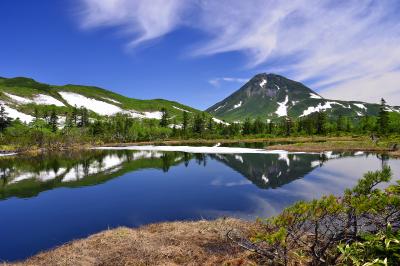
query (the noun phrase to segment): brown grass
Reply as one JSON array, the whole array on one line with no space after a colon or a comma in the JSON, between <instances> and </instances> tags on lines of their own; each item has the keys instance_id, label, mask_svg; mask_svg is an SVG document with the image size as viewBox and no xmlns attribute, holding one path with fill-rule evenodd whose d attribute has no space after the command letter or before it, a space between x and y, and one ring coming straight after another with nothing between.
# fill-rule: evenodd
<instances>
[{"instance_id":1,"label":"brown grass","mask_svg":"<svg viewBox=\"0 0 400 266\"><path fill-rule=\"evenodd\" d=\"M392 152L390 151L389 147L380 145L378 146L370 141L360 141L355 140L351 141L337 141L315 142L303 142L291 144L283 145L272 145L265 148L269 150L274 150L278 149L296 152L312 152L335 151L342 152L349 151L361 151L383 153L388 153L393 156L400 155L398 151Z\"/></svg>"},{"instance_id":2,"label":"brown grass","mask_svg":"<svg viewBox=\"0 0 400 266\"><path fill-rule=\"evenodd\" d=\"M248 143L271 142L288 142L292 143L305 142L330 141L336 140L341 141L360 140L364 137L353 137L349 136L337 137L324 137L312 136L310 137L283 137L261 138L244 138L222 139L193 139L171 140L150 141L146 141L127 143L112 143L98 144L101 146L122 146L120 147L135 145L154 145L161 144L165 145L192 144L210 144L221 143L225 144L230 143L246 142Z\"/></svg>"},{"instance_id":3,"label":"brown grass","mask_svg":"<svg viewBox=\"0 0 400 266\"><path fill-rule=\"evenodd\" d=\"M255 227L255 223L229 218L212 221L180 222L164 223L149 225L136 229L132 229L124 227L105 231L91 236L86 239L74 241L57 248L37 255L25 261L10 265L138 265L257 265L255 254L241 248L227 239L226 234L231 229L239 230L244 236L248 236Z\"/></svg>"}]
</instances>

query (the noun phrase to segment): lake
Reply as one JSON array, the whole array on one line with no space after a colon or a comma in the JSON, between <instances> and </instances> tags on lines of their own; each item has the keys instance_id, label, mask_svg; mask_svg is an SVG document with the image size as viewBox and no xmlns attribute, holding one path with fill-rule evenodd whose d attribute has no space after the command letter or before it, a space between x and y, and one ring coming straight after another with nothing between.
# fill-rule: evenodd
<instances>
[{"instance_id":1,"label":"lake","mask_svg":"<svg viewBox=\"0 0 400 266\"><path fill-rule=\"evenodd\" d=\"M134 148L127 150L102 150L49 154L34 156L3 157L0 161L0 260L12 261L26 258L39 252L106 229L121 226L135 227L150 223L180 220L212 219L227 216L251 219L258 217L267 217L279 213L282 209L299 200L308 200L319 197L324 194L341 194L345 188L352 187L365 172L379 169L386 164L391 166L396 178L400 172L400 161L384 156L360 152L352 153L300 153L294 154L280 151L260 152L242 144L242 148L231 149L222 147L172 148L155 149L150 147Z\"/></svg>"}]
</instances>

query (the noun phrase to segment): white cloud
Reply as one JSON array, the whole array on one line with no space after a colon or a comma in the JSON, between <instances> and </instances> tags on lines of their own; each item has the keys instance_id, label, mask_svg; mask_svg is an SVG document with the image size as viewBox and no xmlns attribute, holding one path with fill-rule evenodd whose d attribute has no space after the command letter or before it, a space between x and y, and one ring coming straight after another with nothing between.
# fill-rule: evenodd
<instances>
[{"instance_id":1,"label":"white cloud","mask_svg":"<svg viewBox=\"0 0 400 266\"><path fill-rule=\"evenodd\" d=\"M352 100L357 99L373 103L379 103L382 96L389 104L396 105L400 105L400 71L394 71L392 72L384 73L380 75L370 75L352 80L344 82L333 87L331 87L323 91L323 95L329 98L335 99Z\"/></svg>"},{"instance_id":2,"label":"white cloud","mask_svg":"<svg viewBox=\"0 0 400 266\"><path fill-rule=\"evenodd\" d=\"M83 10L80 14L82 20L81 24L83 28L89 28L109 26L122 26L125 32L134 36L128 46L135 46L144 42L161 37L175 28L180 22L180 14L189 6L189 2L178 0L91 0L81 0L83 6Z\"/></svg>"},{"instance_id":3,"label":"white cloud","mask_svg":"<svg viewBox=\"0 0 400 266\"><path fill-rule=\"evenodd\" d=\"M306 81L312 88L319 89L325 97L332 96L349 99L350 95L355 95L357 99L375 101L382 96L388 98L389 102L400 101L400 96L393 91L400 80L399 71L393 71L400 68L400 3L395 0L383 0L379 1L367 0L332 1L304 0L289 1L267 0L218 0L138 0L134 1L124 0L81 0L84 4L82 25L86 28L104 26L122 26L125 31L132 34L131 45L136 45L162 36L180 27L190 27L204 32L207 38L201 43L195 44L194 55L210 55L228 52L244 52L248 57L248 64L250 68L258 66L268 71L279 69L281 73L301 81ZM219 79L209 81L218 85ZM372 84L379 86L372 90ZM272 62L274 67L268 64ZM376 80L381 81L378 85Z\"/></svg>"},{"instance_id":4,"label":"white cloud","mask_svg":"<svg viewBox=\"0 0 400 266\"><path fill-rule=\"evenodd\" d=\"M215 87L219 87L221 82L231 82L238 83L242 84L248 81L249 79L238 78L228 77L224 77L220 78L216 78L209 80L209 83Z\"/></svg>"}]
</instances>

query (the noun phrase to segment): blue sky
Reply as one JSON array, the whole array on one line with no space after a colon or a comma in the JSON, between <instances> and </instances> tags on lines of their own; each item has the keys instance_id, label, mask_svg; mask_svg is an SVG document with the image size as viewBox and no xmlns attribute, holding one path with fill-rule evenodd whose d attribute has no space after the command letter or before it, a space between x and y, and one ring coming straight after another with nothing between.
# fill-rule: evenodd
<instances>
[{"instance_id":1,"label":"blue sky","mask_svg":"<svg viewBox=\"0 0 400 266\"><path fill-rule=\"evenodd\" d=\"M273 72L301 81L325 97L349 100L379 101L380 97L385 97L390 104L400 105L400 12L400 2L395 0L363 1L325 1L309 0L287 1L265 0L46 0L1 0L0 5L0 77L26 76L50 84L84 84L100 86L128 96L142 99L163 98L174 100L202 109L207 108L239 88L247 79L260 72Z\"/></svg>"}]
</instances>

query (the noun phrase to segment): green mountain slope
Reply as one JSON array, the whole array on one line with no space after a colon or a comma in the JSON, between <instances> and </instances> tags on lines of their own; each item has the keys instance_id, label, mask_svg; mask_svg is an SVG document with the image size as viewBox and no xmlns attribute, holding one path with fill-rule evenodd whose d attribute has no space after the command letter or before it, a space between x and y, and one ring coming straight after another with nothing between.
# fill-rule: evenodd
<instances>
[{"instance_id":1,"label":"green mountain slope","mask_svg":"<svg viewBox=\"0 0 400 266\"><path fill-rule=\"evenodd\" d=\"M202 112L201 111L179 103L162 99L144 100L129 98L113 92L100 88L91 86L71 85L58 86L41 83L31 79L22 77L10 78L0 78L0 103L6 106L6 110L10 117L15 118L19 118L25 122L29 122L32 118L35 108L40 110L47 109L56 109L59 115L75 106L80 107L86 107L91 113L92 117L108 115L113 115L121 112L139 118L159 119L161 115L160 111L163 107L168 110L170 117L174 117L177 121L181 120L184 111L192 113Z\"/></svg>"},{"instance_id":2,"label":"green mountain slope","mask_svg":"<svg viewBox=\"0 0 400 266\"><path fill-rule=\"evenodd\" d=\"M356 101L348 101L332 100L326 99L301 83L291 80L279 75L262 73L255 76L245 84L238 90L228 97L207 109L208 112L217 117L231 121L243 121L246 117L255 118L259 117L267 119L276 119L280 117L288 116L294 118L305 116L318 111L325 111L331 116L338 116L340 115L356 117L366 115L376 115L379 110L379 105ZM400 107L387 107L389 111L393 111L400 112Z\"/></svg>"}]
</instances>

